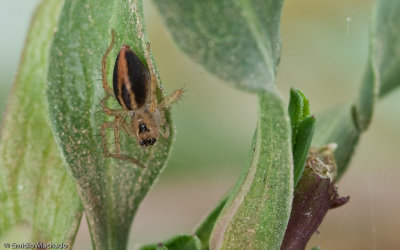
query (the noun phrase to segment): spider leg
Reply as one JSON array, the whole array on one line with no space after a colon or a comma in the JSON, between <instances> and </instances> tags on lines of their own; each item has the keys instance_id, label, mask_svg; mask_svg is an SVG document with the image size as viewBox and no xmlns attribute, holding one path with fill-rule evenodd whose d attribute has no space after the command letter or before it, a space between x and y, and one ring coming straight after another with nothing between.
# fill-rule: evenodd
<instances>
[{"instance_id":1,"label":"spider leg","mask_svg":"<svg viewBox=\"0 0 400 250\"><path fill-rule=\"evenodd\" d=\"M103 112L110 116L115 116L115 120L112 122L104 122L100 129L100 134L102 138L102 142L103 152L106 157L114 158L119 159L130 162L142 168L146 167L138 160L127 155L121 154L120 135L120 128L122 127L127 134L131 137L133 137L133 132L129 125L123 117L124 115L133 116L134 114L133 112L128 110L122 109L111 109L106 106L106 102L111 96L115 96L112 90L108 84L107 73L107 60L108 56L112 49L115 43L115 31L111 29L111 35L112 37L111 42L108 47L102 58L102 84L103 88L106 93L104 98L100 102ZM108 146L106 135L106 130L112 128L114 133L115 153L110 153ZM151 83L154 84L153 81L156 83L153 66L152 66L149 53L149 44L148 47L148 53L147 58L150 69L151 74ZM157 100L152 100L155 98L155 94L151 98L154 111L155 111L157 104ZM152 93L155 93L155 86L151 88Z\"/></svg>"},{"instance_id":2,"label":"spider leg","mask_svg":"<svg viewBox=\"0 0 400 250\"><path fill-rule=\"evenodd\" d=\"M106 122L102 125L100 130L102 138L103 150L104 155L107 157L118 159L130 162L142 168L146 167L138 160L127 155L121 154L120 147L119 129L121 125L121 118L117 116L113 122ZM116 152L111 154L108 148L106 136L106 129L109 128L113 128L114 131L115 147Z\"/></svg>"},{"instance_id":3,"label":"spider leg","mask_svg":"<svg viewBox=\"0 0 400 250\"><path fill-rule=\"evenodd\" d=\"M116 116L125 115L132 111L130 111L122 109L111 109L106 106L106 102L111 96L107 91L106 94L104 98L100 101L100 104L103 110L107 115L112 116Z\"/></svg>"},{"instance_id":4,"label":"spider leg","mask_svg":"<svg viewBox=\"0 0 400 250\"><path fill-rule=\"evenodd\" d=\"M115 41L115 34L114 30L111 30L111 34L112 38L111 42L102 58L102 84L104 89L106 93L113 96L114 94L111 88L109 87L107 79L107 60L108 56L114 45Z\"/></svg>"},{"instance_id":5,"label":"spider leg","mask_svg":"<svg viewBox=\"0 0 400 250\"><path fill-rule=\"evenodd\" d=\"M120 127L120 119L122 119L118 116L116 116L113 125L114 135L115 149L117 157L119 157L121 156L120 143L119 129Z\"/></svg>"},{"instance_id":6,"label":"spider leg","mask_svg":"<svg viewBox=\"0 0 400 250\"><path fill-rule=\"evenodd\" d=\"M135 136L133 130L132 132L132 128L129 123L127 123L125 119L122 119L121 122L122 127L129 137L133 137Z\"/></svg>"},{"instance_id":7,"label":"spider leg","mask_svg":"<svg viewBox=\"0 0 400 250\"><path fill-rule=\"evenodd\" d=\"M184 91L183 89L177 89L170 95L165 98L159 105L160 109L165 109L169 107L176 102L181 98Z\"/></svg>"},{"instance_id":8,"label":"spider leg","mask_svg":"<svg viewBox=\"0 0 400 250\"><path fill-rule=\"evenodd\" d=\"M107 141L106 136L106 129L109 128L113 128L114 124L114 122L104 122L101 127L100 130L100 134L102 138L102 142L103 152L106 156L110 155L110 153L108 149Z\"/></svg>"},{"instance_id":9,"label":"spider leg","mask_svg":"<svg viewBox=\"0 0 400 250\"><path fill-rule=\"evenodd\" d=\"M157 107L157 102L156 93L157 81L154 69L150 56L150 44L148 41L147 45L147 49L146 58L150 73L150 105L149 109L151 113L155 112L155 111Z\"/></svg>"},{"instance_id":10,"label":"spider leg","mask_svg":"<svg viewBox=\"0 0 400 250\"><path fill-rule=\"evenodd\" d=\"M165 130L165 132L160 126L159 130L161 135L166 139L168 139L170 134L170 129L168 123L166 123Z\"/></svg>"}]
</instances>

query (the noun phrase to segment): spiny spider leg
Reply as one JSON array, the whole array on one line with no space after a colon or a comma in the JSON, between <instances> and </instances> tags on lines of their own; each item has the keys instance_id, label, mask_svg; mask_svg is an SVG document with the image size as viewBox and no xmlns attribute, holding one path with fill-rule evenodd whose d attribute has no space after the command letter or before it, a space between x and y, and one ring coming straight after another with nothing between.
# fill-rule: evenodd
<instances>
[{"instance_id":1,"label":"spiny spider leg","mask_svg":"<svg viewBox=\"0 0 400 250\"><path fill-rule=\"evenodd\" d=\"M132 163L142 168L146 168L140 161L127 155L122 154L118 156L114 154L109 154L105 156L113 158L127 161Z\"/></svg>"},{"instance_id":2,"label":"spiny spider leg","mask_svg":"<svg viewBox=\"0 0 400 250\"><path fill-rule=\"evenodd\" d=\"M119 132L120 122L119 122L121 118L120 116L116 116L114 122L113 131L114 129L114 136L115 150L115 154L119 157L121 156L120 143L120 139Z\"/></svg>"},{"instance_id":3,"label":"spiny spider leg","mask_svg":"<svg viewBox=\"0 0 400 250\"><path fill-rule=\"evenodd\" d=\"M113 128L114 124L114 122L104 122L101 127L100 130L100 134L102 138L103 153L107 156L111 154L110 153L108 149L107 141L106 136L106 129L109 128Z\"/></svg>"},{"instance_id":4,"label":"spiny spider leg","mask_svg":"<svg viewBox=\"0 0 400 250\"><path fill-rule=\"evenodd\" d=\"M170 134L170 131L168 123L166 123L165 130L165 132L160 126L160 129L159 130L161 135L166 139L168 139Z\"/></svg>"},{"instance_id":5,"label":"spiny spider leg","mask_svg":"<svg viewBox=\"0 0 400 250\"><path fill-rule=\"evenodd\" d=\"M114 94L112 90L109 86L107 80L107 60L108 56L114 45L115 41L115 33L113 29L111 32L112 38L111 42L102 58L102 83L103 87L106 92L107 93L113 96L114 96Z\"/></svg>"},{"instance_id":6,"label":"spiny spider leg","mask_svg":"<svg viewBox=\"0 0 400 250\"><path fill-rule=\"evenodd\" d=\"M182 96L182 93L185 91L182 89L176 89L172 94L168 96L160 103L159 108L164 110L179 100Z\"/></svg>"},{"instance_id":7,"label":"spiny spider leg","mask_svg":"<svg viewBox=\"0 0 400 250\"><path fill-rule=\"evenodd\" d=\"M135 136L133 131L132 130L132 126L131 128L130 124L127 123L125 119L123 119L119 122L121 122L121 125L122 127L129 137L133 137Z\"/></svg>"},{"instance_id":8,"label":"spiny spider leg","mask_svg":"<svg viewBox=\"0 0 400 250\"><path fill-rule=\"evenodd\" d=\"M102 138L103 150L104 156L127 161L128 161L142 168L146 167L138 160L127 155L121 154L120 149L119 129L121 125L120 122L121 117L117 116L114 122L105 122L101 127L100 131ZM110 153L108 149L107 141L106 136L106 129L108 128L112 128L114 129L114 133L116 152L115 154Z\"/></svg>"},{"instance_id":9,"label":"spiny spider leg","mask_svg":"<svg viewBox=\"0 0 400 250\"><path fill-rule=\"evenodd\" d=\"M131 111L126 110L122 109L111 109L106 106L106 102L111 96L107 91L105 96L100 102L102 108L105 113L110 116L117 116L129 114Z\"/></svg>"}]
</instances>

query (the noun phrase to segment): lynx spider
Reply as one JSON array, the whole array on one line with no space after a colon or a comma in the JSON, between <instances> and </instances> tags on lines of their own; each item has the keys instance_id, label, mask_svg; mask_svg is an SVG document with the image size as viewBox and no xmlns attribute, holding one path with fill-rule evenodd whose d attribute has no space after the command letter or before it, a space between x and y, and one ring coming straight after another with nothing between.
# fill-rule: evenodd
<instances>
[{"instance_id":1,"label":"lynx spider","mask_svg":"<svg viewBox=\"0 0 400 250\"><path fill-rule=\"evenodd\" d=\"M113 77L113 87L114 91L109 87L107 77L107 59L115 43L115 31L111 31L112 40L102 58L102 85L105 92L105 96L100 102L103 112L110 116L114 117L114 121L104 122L100 129L102 141L103 152L105 156L130 162L144 168L145 166L137 159L121 153L120 132L121 127L129 137L136 137L138 144L144 147L151 146L158 140L159 133L165 138L169 138L169 127L165 120L164 113L167 108L180 99L184 89L175 90L171 95L166 97L162 102L158 104L156 96L157 80L153 66L150 57L150 44L147 42L146 61L149 69L144 65L128 45L122 45L116 60ZM115 153L110 152L107 145L106 129L113 129L115 145ZM110 97L115 97L123 109L112 109L107 107L106 102ZM130 117L130 123L126 121ZM166 126L163 132L162 126Z\"/></svg>"}]
</instances>

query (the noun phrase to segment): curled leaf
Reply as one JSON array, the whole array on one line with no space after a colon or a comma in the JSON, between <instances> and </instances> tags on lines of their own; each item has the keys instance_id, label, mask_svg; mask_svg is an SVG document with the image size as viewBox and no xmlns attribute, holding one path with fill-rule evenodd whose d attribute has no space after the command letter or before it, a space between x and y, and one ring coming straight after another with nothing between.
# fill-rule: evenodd
<instances>
[{"instance_id":1,"label":"curled leaf","mask_svg":"<svg viewBox=\"0 0 400 250\"><path fill-rule=\"evenodd\" d=\"M248 248L255 249L276 249L280 247L289 217L291 207L293 187L293 167L290 137L290 125L285 105L277 93L266 92L259 95L259 119L255 139L254 153L250 164L236 185L217 221L210 241L210 249L244 249Z\"/></svg>"}]
</instances>

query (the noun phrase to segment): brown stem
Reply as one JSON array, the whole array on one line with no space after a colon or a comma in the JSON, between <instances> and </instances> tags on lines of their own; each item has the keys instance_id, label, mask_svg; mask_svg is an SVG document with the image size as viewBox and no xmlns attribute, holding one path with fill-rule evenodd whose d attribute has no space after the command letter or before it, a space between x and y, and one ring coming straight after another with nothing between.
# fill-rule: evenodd
<instances>
[{"instance_id":1,"label":"brown stem","mask_svg":"<svg viewBox=\"0 0 400 250\"><path fill-rule=\"evenodd\" d=\"M330 145L319 149L310 149L310 152L303 175L295 190L290 220L289 221L281 248L285 250L297 250L304 249L311 236L318 228L329 209L338 207L345 204L349 201L349 197L340 197L332 180L336 171L336 166L333 155L333 149Z\"/></svg>"}]
</instances>

